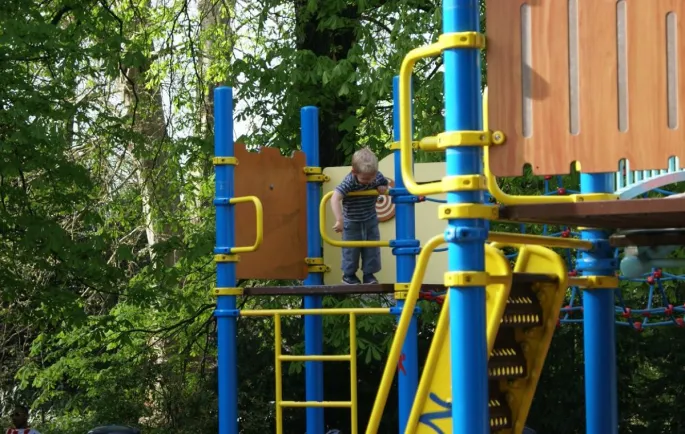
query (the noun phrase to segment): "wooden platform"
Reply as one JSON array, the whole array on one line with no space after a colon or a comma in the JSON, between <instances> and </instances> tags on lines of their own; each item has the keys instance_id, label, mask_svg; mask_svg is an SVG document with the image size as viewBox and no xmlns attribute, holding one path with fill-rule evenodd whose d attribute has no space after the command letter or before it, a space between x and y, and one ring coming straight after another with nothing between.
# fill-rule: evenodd
<instances>
[{"instance_id":1,"label":"wooden platform","mask_svg":"<svg viewBox=\"0 0 685 434\"><path fill-rule=\"evenodd\" d=\"M251 287L244 288L244 296L260 296L315 295L342 295L365 294L390 294L394 293L394 284L365 284L353 285L341 284L338 285L296 286L273 286ZM555 282L556 278L550 275L526 273L513 273L513 285L522 284L528 284L536 282ZM444 291L447 289L443 285L435 284L426 284L421 286L422 291Z\"/></svg>"},{"instance_id":2,"label":"wooden platform","mask_svg":"<svg viewBox=\"0 0 685 434\"><path fill-rule=\"evenodd\" d=\"M648 229L685 228L685 197L674 198L642 199L619 201L605 201L574 203L523 205L501 207L499 220L525 223L565 225L609 229Z\"/></svg>"}]
</instances>

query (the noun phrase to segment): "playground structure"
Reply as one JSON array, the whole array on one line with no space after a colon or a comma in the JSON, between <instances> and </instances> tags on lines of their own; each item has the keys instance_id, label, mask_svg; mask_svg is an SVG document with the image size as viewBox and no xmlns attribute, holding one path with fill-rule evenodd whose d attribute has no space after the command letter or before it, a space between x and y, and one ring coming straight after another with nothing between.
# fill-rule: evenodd
<instances>
[{"instance_id":1,"label":"playground structure","mask_svg":"<svg viewBox=\"0 0 685 434\"><path fill-rule=\"evenodd\" d=\"M307 433L324 433L323 408L349 407L353 434L358 430L356 379L356 319L361 314L397 315L398 325L366 433L376 433L399 360L405 368L398 374L400 433L521 433L557 322L574 322L581 307L574 305L582 287L587 433L618 433L615 339L616 314L627 314L625 324L638 328L630 315L664 315L662 324L682 325L683 308L668 303L653 309L650 297L666 274L654 267L684 265L663 255L685 244L683 215L685 198L635 198L685 178L677 160L685 155L685 65L676 48L685 4L669 0L601 2L586 0L554 1L488 0L488 91L481 95L479 53L486 41L480 32L477 0L444 0L443 33L437 43L410 51L395 81L393 155L381 162L381 171L395 182L387 197L380 200L381 234L384 254L380 285L338 285L339 250L320 245L344 246L331 232L325 198L348 168L319 168L317 108L302 108L302 151L283 157L276 148L250 152L232 142L232 90L220 87L215 94L217 245L217 309L219 360L219 433L238 433L236 343L237 316L272 316L275 330L276 430L281 433L284 408L307 408ZM446 132L414 142L411 119L411 76L414 63L422 57L444 55ZM580 172L580 192L559 191L557 195L509 196L499 189L495 177L520 176L525 163L545 179L569 173L573 164ZM431 349L419 381L416 332L417 298L425 292L446 292ZM632 312L614 304L618 268L638 276L651 271L649 308ZM324 356L321 315L345 315L350 317L350 354ZM395 293L395 308L322 309L323 294ZM350 401L324 401L322 362L350 362ZM237 310L236 296L265 294L304 295L305 309ZM306 401L284 401L281 383L282 362L305 361ZM305 355L281 354L281 318L290 315L304 316ZM567 227L560 236L491 232L490 221L544 224ZM236 279L304 279L304 286L238 288ZM445 151L446 163L412 164L412 150ZM430 214L448 222L443 233L435 234ZM578 249L578 258L564 258L550 248ZM517 257L506 258L503 247L517 248ZM629 250L622 261L615 255L618 247ZM446 243L448 252L431 254ZM486 203L486 191L498 202Z\"/></svg>"}]
</instances>

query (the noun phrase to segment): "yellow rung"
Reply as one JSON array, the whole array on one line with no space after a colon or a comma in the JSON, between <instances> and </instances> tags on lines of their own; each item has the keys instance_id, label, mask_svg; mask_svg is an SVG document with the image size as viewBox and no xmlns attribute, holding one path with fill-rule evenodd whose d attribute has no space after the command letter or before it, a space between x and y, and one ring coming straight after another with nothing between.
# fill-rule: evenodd
<instances>
[{"instance_id":1,"label":"yellow rung","mask_svg":"<svg viewBox=\"0 0 685 434\"><path fill-rule=\"evenodd\" d=\"M281 361L286 362L311 361L329 362L332 361L351 361L351 355L282 355L280 358Z\"/></svg>"},{"instance_id":2,"label":"yellow rung","mask_svg":"<svg viewBox=\"0 0 685 434\"><path fill-rule=\"evenodd\" d=\"M278 407L279 409L286 408L351 408L352 403L349 401L281 401Z\"/></svg>"},{"instance_id":3,"label":"yellow rung","mask_svg":"<svg viewBox=\"0 0 685 434\"><path fill-rule=\"evenodd\" d=\"M353 313L357 315L385 315L390 314L390 308L335 308L327 309L323 308L321 309L274 309L252 310L241 310L239 315L252 317L265 316L289 316L312 315L348 315Z\"/></svg>"}]
</instances>

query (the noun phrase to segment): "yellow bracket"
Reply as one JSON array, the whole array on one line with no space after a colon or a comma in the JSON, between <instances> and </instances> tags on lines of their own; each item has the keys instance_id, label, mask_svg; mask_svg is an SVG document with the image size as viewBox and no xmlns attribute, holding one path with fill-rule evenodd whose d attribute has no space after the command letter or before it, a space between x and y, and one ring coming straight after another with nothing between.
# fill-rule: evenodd
<instances>
[{"instance_id":1,"label":"yellow bracket","mask_svg":"<svg viewBox=\"0 0 685 434\"><path fill-rule=\"evenodd\" d=\"M446 272L444 275L444 287L485 287L488 283L490 281L488 273L483 271L460 271L456 272Z\"/></svg>"},{"instance_id":2,"label":"yellow bracket","mask_svg":"<svg viewBox=\"0 0 685 434\"><path fill-rule=\"evenodd\" d=\"M481 175L459 175L455 176L449 176L443 177L441 181L442 193L445 193L453 191L472 191L487 190L487 181L485 177Z\"/></svg>"},{"instance_id":3,"label":"yellow bracket","mask_svg":"<svg viewBox=\"0 0 685 434\"><path fill-rule=\"evenodd\" d=\"M417 149L428 152L443 151L438 146L438 136L429 136L416 141L411 141L412 149L417 150ZM392 150L401 150L401 141L394 141L385 148Z\"/></svg>"},{"instance_id":4,"label":"yellow bracket","mask_svg":"<svg viewBox=\"0 0 685 434\"><path fill-rule=\"evenodd\" d=\"M261 201L255 196L245 196L243 197L237 197L229 199L229 203L235 205L235 204L252 202L255 206L256 222L256 238L255 242L252 246L236 247L231 248L230 253L245 253L257 251L263 240L263 209Z\"/></svg>"},{"instance_id":5,"label":"yellow bracket","mask_svg":"<svg viewBox=\"0 0 685 434\"><path fill-rule=\"evenodd\" d=\"M213 160L213 164L216 165L238 165L238 161L236 157L214 157Z\"/></svg>"},{"instance_id":6,"label":"yellow bracket","mask_svg":"<svg viewBox=\"0 0 685 434\"><path fill-rule=\"evenodd\" d=\"M597 289L615 289L619 287L619 279L615 276L582 276L578 277L568 277L569 286L577 286L588 290Z\"/></svg>"},{"instance_id":7,"label":"yellow bracket","mask_svg":"<svg viewBox=\"0 0 685 434\"><path fill-rule=\"evenodd\" d=\"M237 255L229 255L219 254L214 256L214 261L217 263L238 262L239 262L241 256Z\"/></svg>"},{"instance_id":8,"label":"yellow bracket","mask_svg":"<svg viewBox=\"0 0 685 434\"><path fill-rule=\"evenodd\" d=\"M395 283L394 286L394 298L397 300L406 300L409 289L410 284L408 283Z\"/></svg>"},{"instance_id":9,"label":"yellow bracket","mask_svg":"<svg viewBox=\"0 0 685 434\"><path fill-rule=\"evenodd\" d=\"M489 146L484 146L483 153L484 173L486 177L488 190L498 203L505 205L545 204L556 203L574 203L592 201L596 201L619 200L618 196L614 194L601 193L583 194L575 194L564 196L520 196L510 195L501 190L494 175L490 169ZM488 89L486 86L483 95L483 129L489 132L489 112ZM495 132L493 135L493 144L500 144L504 142L505 138L502 132ZM402 114L402 106L400 106L400 117ZM402 95L400 88L400 100Z\"/></svg>"},{"instance_id":10,"label":"yellow bracket","mask_svg":"<svg viewBox=\"0 0 685 434\"><path fill-rule=\"evenodd\" d=\"M437 45L441 46L441 51L445 49L466 48L471 48L484 49L486 46L486 38L484 34L476 32L456 32L452 33L445 33L439 36Z\"/></svg>"},{"instance_id":11,"label":"yellow bracket","mask_svg":"<svg viewBox=\"0 0 685 434\"><path fill-rule=\"evenodd\" d=\"M325 264L323 258L319 257L320 258L305 258L305 262L307 263L308 267L308 272L313 273L325 273L331 271L330 267Z\"/></svg>"},{"instance_id":12,"label":"yellow bracket","mask_svg":"<svg viewBox=\"0 0 685 434\"><path fill-rule=\"evenodd\" d=\"M321 167L311 166L307 166L303 167L303 172L308 175L315 174L322 174L322 170L323 171Z\"/></svg>"},{"instance_id":13,"label":"yellow bracket","mask_svg":"<svg viewBox=\"0 0 685 434\"><path fill-rule=\"evenodd\" d=\"M302 171L306 174L306 178L308 182L326 182L330 181L330 177L328 175L324 175L321 167L309 166L305 166Z\"/></svg>"},{"instance_id":14,"label":"yellow bracket","mask_svg":"<svg viewBox=\"0 0 685 434\"><path fill-rule=\"evenodd\" d=\"M449 132L445 132L438 134L438 141L437 146L439 149L443 149L451 147L470 146L486 146L490 145L492 140L491 133L488 131L453 131Z\"/></svg>"},{"instance_id":15,"label":"yellow bracket","mask_svg":"<svg viewBox=\"0 0 685 434\"><path fill-rule=\"evenodd\" d=\"M307 175L306 178L308 182L326 182L330 181L330 177L327 175L320 175L316 174L318 175Z\"/></svg>"},{"instance_id":16,"label":"yellow bracket","mask_svg":"<svg viewBox=\"0 0 685 434\"><path fill-rule=\"evenodd\" d=\"M438 218L443 220L458 219L478 219L497 220L499 216L499 207L497 206L480 204L444 204L439 206Z\"/></svg>"},{"instance_id":17,"label":"yellow bracket","mask_svg":"<svg viewBox=\"0 0 685 434\"><path fill-rule=\"evenodd\" d=\"M224 287L222 288L215 288L213 291L213 295L218 296L242 296L244 293L244 289L240 287Z\"/></svg>"},{"instance_id":18,"label":"yellow bracket","mask_svg":"<svg viewBox=\"0 0 685 434\"><path fill-rule=\"evenodd\" d=\"M319 227L321 236L324 242L333 246L340 247L389 247L389 241L385 240L373 241L340 241L332 239L327 235L325 227L326 221L326 205L333 195L334 191L332 191L325 194L322 198L319 211L320 222ZM374 190L355 192L348 194L351 196L379 196L378 192Z\"/></svg>"}]
</instances>

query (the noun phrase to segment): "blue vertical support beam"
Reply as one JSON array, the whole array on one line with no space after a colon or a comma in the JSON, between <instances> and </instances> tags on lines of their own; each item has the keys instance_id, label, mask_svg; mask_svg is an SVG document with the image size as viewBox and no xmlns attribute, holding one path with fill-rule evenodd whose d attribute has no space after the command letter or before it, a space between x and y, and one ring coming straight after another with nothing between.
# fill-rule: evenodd
<instances>
[{"instance_id":1,"label":"blue vertical support beam","mask_svg":"<svg viewBox=\"0 0 685 434\"><path fill-rule=\"evenodd\" d=\"M237 322L236 295L219 295L217 299L217 304L214 314L217 319L218 355L218 380L219 434L238 434L238 394L237 371ZM235 246L235 228L234 207L227 203L234 195L234 164L216 164L215 169L216 242L215 254L224 255L230 254L231 248ZM215 90L214 108L215 124L215 157L234 157L233 126L233 95L231 87L220 87ZM236 262L217 262L217 288L232 288L236 286Z\"/></svg>"},{"instance_id":2,"label":"blue vertical support beam","mask_svg":"<svg viewBox=\"0 0 685 434\"><path fill-rule=\"evenodd\" d=\"M319 230L319 206L321 198L320 183L315 181L308 181L307 186L307 254L309 258L322 258L322 242ZM319 145L318 108L311 106L301 108L301 120L302 148L306 156L306 165L310 167L319 167ZM305 333L305 355L323 355L323 318L319 315L305 315L304 319ZM324 401L323 362L307 361L305 365L306 401ZM324 434L324 408L306 408L306 433L311 434ZM323 297L319 295L304 296L304 303L305 309L321 309ZM319 272L310 272L304 282L305 285L323 285L323 274Z\"/></svg>"},{"instance_id":3,"label":"blue vertical support beam","mask_svg":"<svg viewBox=\"0 0 685 434\"><path fill-rule=\"evenodd\" d=\"M393 195L395 206L396 241L398 247L393 248L393 253L396 257L396 278L398 283L410 283L416 264L416 257L418 253L418 243L415 239L415 202L411 199L416 199L406 189L401 173L400 150L394 150L395 184L394 190L398 193ZM406 425L409 418L418 384L418 337L417 320L414 315L410 323L402 350L398 375L399 430L401 434L405 433ZM399 76L395 76L393 80L393 140L398 143L400 139L399 104ZM397 300L397 309L398 321L405 304L405 300ZM415 242L417 247L406 247Z\"/></svg>"},{"instance_id":4,"label":"blue vertical support beam","mask_svg":"<svg viewBox=\"0 0 685 434\"><path fill-rule=\"evenodd\" d=\"M484 286L449 287L450 304L449 309L450 327L453 433L464 434L489 434L485 292ZM476 48L447 49L443 54L444 66L445 127L446 132L457 131L482 131L482 108L480 53ZM445 237L448 242L448 264L450 272L483 272L485 268L485 257L484 244L487 238L487 227L484 219L449 219ZM447 34L459 32L479 32L479 0L443 0L443 32ZM459 146L446 149L446 176L453 176L482 174L482 149L474 146ZM447 193L447 205L462 204L484 204L484 191L454 191Z\"/></svg>"},{"instance_id":5,"label":"blue vertical support beam","mask_svg":"<svg viewBox=\"0 0 685 434\"><path fill-rule=\"evenodd\" d=\"M605 289L583 290L585 371L586 425L586 434L618 434L618 413L615 324L614 289ZM582 229L580 239L592 241L594 245L593 250L580 253L578 268L585 275L595 275L614 276L616 264L608 239L608 233L602 230L590 229ZM614 193L612 174L580 174L581 194L602 193Z\"/></svg>"}]
</instances>

